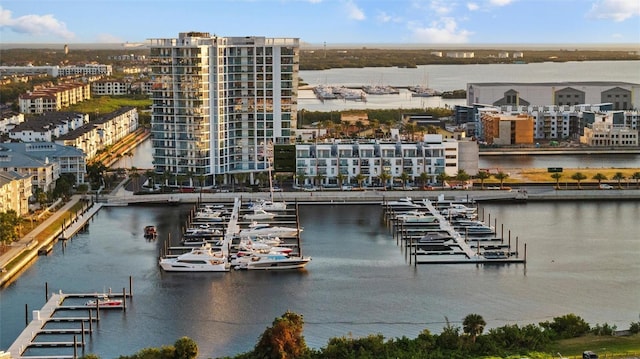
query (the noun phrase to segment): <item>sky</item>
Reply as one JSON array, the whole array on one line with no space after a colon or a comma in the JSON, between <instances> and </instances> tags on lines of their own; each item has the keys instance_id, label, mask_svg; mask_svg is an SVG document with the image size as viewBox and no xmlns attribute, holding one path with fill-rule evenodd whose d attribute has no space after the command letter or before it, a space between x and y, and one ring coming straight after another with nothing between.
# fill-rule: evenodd
<instances>
[{"instance_id":1,"label":"sky","mask_svg":"<svg viewBox=\"0 0 640 359\"><path fill-rule=\"evenodd\" d=\"M179 32L195 31L206 32L220 36L256 36L298 38L304 43L316 45L359 44L640 44L640 0L347 0L0 0L0 43L108 43L141 42L153 38L176 38Z\"/></svg>"}]
</instances>

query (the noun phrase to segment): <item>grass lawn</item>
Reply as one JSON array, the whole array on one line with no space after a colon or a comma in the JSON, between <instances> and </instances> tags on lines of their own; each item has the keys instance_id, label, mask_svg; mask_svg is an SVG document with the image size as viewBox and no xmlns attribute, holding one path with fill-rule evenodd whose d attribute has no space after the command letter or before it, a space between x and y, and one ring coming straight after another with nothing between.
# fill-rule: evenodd
<instances>
[{"instance_id":1,"label":"grass lawn","mask_svg":"<svg viewBox=\"0 0 640 359\"><path fill-rule=\"evenodd\" d=\"M600 358L613 358L640 357L640 334L636 334L631 336L600 336L588 335L583 337L567 339L559 341L551 346L550 350L550 354L555 354L560 353L567 358L576 357L581 358L582 352L589 350L599 355Z\"/></svg>"},{"instance_id":2,"label":"grass lawn","mask_svg":"<svg viewBox=\"0 0 640 359\"><path fill-rule=\"evenodd\" d=\"M100 115L112 112L124 106L131 106L139 108L148 108L151 104L151 99L147 98L116 97L105 96L100 96L82 102L69 107L67 111L75 111L90 114L95 114L96 112Z\"/></svg>"},{"instance_id":3,"label":"grass lawn","mask_svg":"<svg viewBox=\"0 0 640 359\"><path fill-rule=\"evenodd\" d=\"M613 178L617 173L621 173L626 178L620 182L623 187L627 187L627 183L632 188L638 186L638 180L632 179L633 175L640 172L640 168L615 169L601 168L588 169L580 168L575 169L563 169L562 176L559 180L560 183L578 183L571 178L575 173L579 172L585 175L586 179L581 181L581 184L592 183L596 183L599 181L592 179L598 172L608 178L602 182L616 182ZM529 169L525 169L509 172L509 177L503 182L506 183L524 182L539 183L547 182L554 183L557 181L551 177L552 173L549 173L546 168L533 168ZM485 180L485 184L490 183L499 183L499 181L493 177ZM479 182L477 179L475 182Z\"/></svg>"}]
</instances>

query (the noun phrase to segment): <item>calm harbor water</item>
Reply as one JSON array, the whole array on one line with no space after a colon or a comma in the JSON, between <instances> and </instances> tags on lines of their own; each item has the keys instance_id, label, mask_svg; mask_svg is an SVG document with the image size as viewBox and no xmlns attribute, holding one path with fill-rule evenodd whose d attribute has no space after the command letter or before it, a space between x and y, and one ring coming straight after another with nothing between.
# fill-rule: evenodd
<instances>
[{"instance_id":1,"label":"calm harbor water","mask_svg":"<svg viewBox=\"0 0 640 359\"><path fill-rule=\"evenodd\" d=\"M439 91L466 89L467 83L484 82L525 82L606 81L615 81L640 83L639 61L589 61L583 62L512 64L451 65L423 65L413 69L391 67L379 68L335 69L316 71L300 71L300 77L311 86L320 85L347 86L380 85L403 86L424 85ZM442 107L466 104L466 100L446 100L439 97L423 98L411 97L406 89L398 95L367 96L367 102L332 100L322 102L315 97L312 92L303 90L299 94L298 108L312 111L335 111L351 109L414 108Z\"/></svg>"},{"instance_id":2,"label":"calm harbor water","mask_svg":"<svg viewBox=\"0 0 640 359\"><path fill-rule=\"evenodd\" d=\"M623 328L638 319L640 290L638 253L640 244L637 234L640 202L550 202L546 203L494 204L481 206L480 212L511 232L513 244L517 235L521 248L526 241L529 261L526 265L483 266L467 265L422 265L414 268L406 262L404 253L383 224L381 207L373 205L300 206L303 252L314 259L305 272L162 273L157 264L158 250L169 236L175 241L189 209L186 205L175 207L104 207L89 225L88 230L68 241L65 247L57 243L52 254L40 258L14 282L0 291L0 349L6 349L24 328L24 305L36 310L44 304L44 282L48 283L51 291L78 292L122 291L128 284L128 277L133 275L134 295L126 314L118 311L105 313L86 350L107 359L148 347L168 344L185 335L197 340L203 357L230 355L250 350L266 327L287 310L302 314L305 320L305 336L310 347L323 347L330 337L381 333L388 338L403 336L416 337L423 328L439 333L447 317L455 325L468 313L480 313L491 327L516 323L536 323L569 313L580 315L593 324L606 322ZM143 226L157 224L161 237L155 242L146 241L142 235Z\"/></svg>"}]
</instances>

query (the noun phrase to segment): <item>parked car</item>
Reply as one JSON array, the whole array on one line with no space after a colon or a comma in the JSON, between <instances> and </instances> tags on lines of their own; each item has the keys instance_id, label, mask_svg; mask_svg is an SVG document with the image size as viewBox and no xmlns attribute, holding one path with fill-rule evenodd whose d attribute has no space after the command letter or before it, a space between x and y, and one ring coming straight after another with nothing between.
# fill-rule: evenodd
<instances>
[{"instance_id":1,"label":"parked car","mask_svg":"<svg viewBox=\"0 0 640 359\"><path fill-rule=\"evenodd\" d=\"M600 184L599 187L599 189L605 190L609 190L614 189L614 187L608 184Z\"/></svg>"},{"instance_id":2,"label":"parked car","mask_svg":"<svg viewBox=\"0 0 640 359\"><path fill-rule=\"evenodd\" d=\"M584 359L598 359L598 355L591 351L584 351L582 357Z\"/></svg>"},{"instance_id":3,"label":"parked car","mask_svg":"<svg viewBox=\"0 0 640 359\"><path fill-rule=\"evenodd\" d=\"M341 187L342 191L349 191L353 190L353 186L349 185L344 185Z\"/></svg>"},{"instance_id":4,"label":"parked car","mask_svg":"<svg viewBox=\"0 0 640 359\"><path fill-rule=\"evenodd\" d=\"M309 186L309 185L303 188L304 191L310 192L317 191L317 187L313 186Z\"/></svg>"}]
</instances>

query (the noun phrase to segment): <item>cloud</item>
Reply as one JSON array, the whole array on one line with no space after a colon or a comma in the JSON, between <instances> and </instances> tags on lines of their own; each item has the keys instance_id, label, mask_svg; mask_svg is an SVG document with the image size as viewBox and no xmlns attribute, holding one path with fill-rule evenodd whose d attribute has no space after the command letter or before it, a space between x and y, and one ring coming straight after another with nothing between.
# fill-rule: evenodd
<instances>
[{"instance_id":1,"label":"cloud","mask_svg":"<svg viewBox=\"0 0 640 359\"><path fill-rule=\"evenodd\" d=\"M479 5L475 3L467 3L467 9L470 11L475 11L479 9Z\"/></svg>"},{"instance_id":2,"label":"cloud","mask_svg":"<svg viewBox=\"0 0 640 359\"><path fill-rule=\"evenodd\" d=\"M445 15L450 13L455 5L455 2L448 1L434 0L430 3L430 9L436 13L438 15Z\"/></svg>"},{"instance_id":3,"label":"cloud","mask_svg":"<svg viewBox=\"0 0 640 359\"><path fill-rule=\"evenodd\" d=\"M347 11L347 15L349 19L356 20L360 21L365 19L366 17L363 11L352 1L348 1L345 3L345 7Z\"/></svg>"},{"instance_id":4,"label":"cloud","mask_svg":"<svg viewBox=\"0 0 640 359\"><path fill-rule=\"evenodd\" d=\"M119 43L126 42L122 40L122 39L110 34L104 33L102 33L97 35L96 41L99 43Z\"/></svg>"},{"instance_id":5,"label":"cloud","mask_svg":"<svg viewBox=\"0 0 640 359\"><path fill-rule=\"evenodd\" d=\"M490 4L496 6L504 6L508 5L514 1L512 0L489 0Z\"/></svg>"},{"instance_id":6,"label":"cloud","mask_svg":"<svg viewBox=\"0 0 640 359\"><path fill-rule=\"evenodd\" d=\"M58 20L52 15L36 15L32 14L14 18L11 11L0 7L0 29L8 29L11 31L22 34L33 35L52 35L66 39L71 39L75 37L74 33L68 30L65 23Z\"/></svg>"},{"instance_id":7,"label":"cloud","mask_svg":"<svg viewBox=\"0 0 640 359\"><path fill-rule=\"evenodd\" d=\"M637 0L600 0L593 4L591 9L587 14L587 18L604 19L611 19L617 22L621 22L635 16L640 16L640 2Z\"/></svg>"},{"instance_id":8,"label":"cloud","mask_svg":"<svg viewBox=\"0 0 640 359\"><path fill-rule=\"evenodd\" d=\"M417 27L413 29L413 35L417 42L436 43L464 43L468 42L468 37L473 34L467 30L459 29L458 30L456 20L452 18L443 18L438 21L432 23L430 27Z\"/></svg>"},{"instance_id":9,"label":"cloud","mask_svg":"<svg viewBox=\"0 0 640 359\"><path fill-rule=\"evenodd\" d=\"M314 3L319 3L323 0L308 0L308 2L312 3L316 4Z\"/></svg>"}]
</instances>

